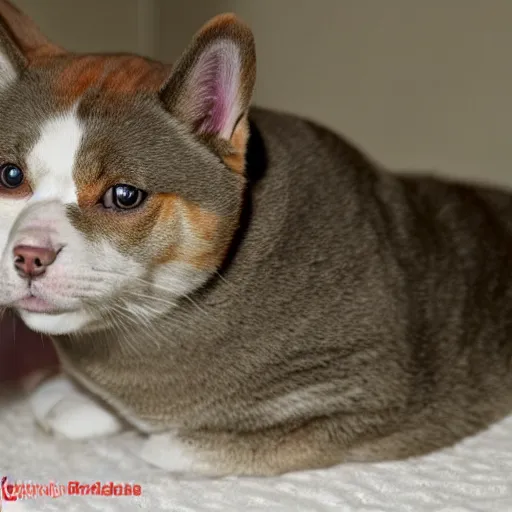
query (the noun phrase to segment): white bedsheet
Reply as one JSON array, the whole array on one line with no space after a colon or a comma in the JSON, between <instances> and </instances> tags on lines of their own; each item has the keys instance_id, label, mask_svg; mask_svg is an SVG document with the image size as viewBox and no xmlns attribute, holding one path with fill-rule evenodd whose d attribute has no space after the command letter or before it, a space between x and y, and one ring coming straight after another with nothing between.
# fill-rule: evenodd
<instances>
[{"instance_id":1,"label":"white bedsheet","mask_svg":"<svg viewBox=\"0 0 512 512\"><path fill-rule=\"evenodd\" d=\"M263 511L422 512L461 512L465 511L512 512L512 417L492 427L489 431L464 441L457 446L419 459L404 462L367 465L346 465L328 470L293 474L271 479L233 478L214 480L177 480L156 469L147 466L130 453L134 434L125 434L113 438L84 443L57 441L40 431L34 424L24 401L11 392L9 397L0 398L0 472L12 479L46 484L52 481L64 484L73 479L83 483L108 482L136 483L142 485L142 495L138 497L65 496L58 498L40 498L3 504L3 511L74 511L130 512L140 510L184 512L218 511L227 512Z\"/></svg>"}]
</instances>

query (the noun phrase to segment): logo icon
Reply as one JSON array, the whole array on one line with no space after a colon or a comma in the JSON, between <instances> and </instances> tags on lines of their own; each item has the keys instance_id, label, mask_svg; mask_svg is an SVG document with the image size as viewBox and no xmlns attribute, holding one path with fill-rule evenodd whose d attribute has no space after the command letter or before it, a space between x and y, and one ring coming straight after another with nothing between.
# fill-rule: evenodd
<instances>
[{"instance_id":1,"label":"logo icon","mask_svg":"<svg viewBox=\"0 0 512 512\"><path fill-rule=\"evenodd\" d=\"M2 501L7 502L17 501L18 497L16 496L15 489L13 484L8 482L7 476L3 476L0 482L1 486L0 487L0 512L1 512L2 508Z\"/></svg>"}]
</instances>

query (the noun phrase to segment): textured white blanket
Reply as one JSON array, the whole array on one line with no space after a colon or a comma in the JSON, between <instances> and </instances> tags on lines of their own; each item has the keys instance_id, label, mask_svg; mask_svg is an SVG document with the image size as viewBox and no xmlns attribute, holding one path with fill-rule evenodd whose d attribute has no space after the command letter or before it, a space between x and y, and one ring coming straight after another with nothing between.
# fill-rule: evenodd
<instances>
[{"instance_id":1,"label":"textured white blanket","mask_svg":"<svg viewBox=\"0 0 512 512\"><path fill-rule=\"evenodd\" d=\"M178 480L144 464L131 454L135 440L133 434L124 434L113 438L84 443L56 441L35 427L25 401L11 392L8 397L0 397L0 471L13 480L44 484L54 482L64 485L71 480L83 483L108 482L140 484L143 490L140 497L65 496L59 498L43 497L14 502L3 502L3 512L18 511L74 511L130 512L138 510L185 512L220 511L225 512L265 511L420 512L461 512L465 511L512 512L512 416L484 433L464 441L457 446L429 456L405 462L368 465L345 465L330 470L292 474L271 479Z\"/></svg>"}]
</instances>

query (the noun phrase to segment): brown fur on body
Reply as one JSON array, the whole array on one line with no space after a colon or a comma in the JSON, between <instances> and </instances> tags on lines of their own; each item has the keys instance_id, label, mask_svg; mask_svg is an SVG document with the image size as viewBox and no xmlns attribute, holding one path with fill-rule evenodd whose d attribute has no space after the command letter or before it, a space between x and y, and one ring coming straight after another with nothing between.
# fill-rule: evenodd
<instances>
[{"instance_id":1,"label":"brown fur on body","mask_svg":"<svg viewBox=\"0 0 512 512\"><path fill-rule=\"evenodd\" d=\"M94 249L103 241L124 257L146 266L145 281L165 264L184 263L208 277L146 323L121 316L112 322L98 315L99 327L53 336L64 370L128 421L150 433L172 431L219 474L274 474L299 469L323 467L346 461L388 460L427 453L480 431L512 411L512 195L505 191L447 182L437 178L394 174L381 168L350 143L329 130L300 118L255 108L247 110L254 79L252 42L245 28L228 17L208 25L165 82L168 67L138 59L70 56L59 51L36 53L26 76L6 100L0 94L0 114L17 109L19 128L0 136L0 156L13 150L17 129L33 125L34 111L41 120L80 98L79 116L88 132L73 175L78 189L78 204L66 205L66 220ZM211 135L212 125L188 95L195 65L217 35L230 37L242 48L239 120L227 136ZM98 209L97 201L103 190L127 176L150 192L147 206L123 217ZM124 292L147 294L136 300L156 305L146 288L137 288L125 274L122 289L88 300L87 311L100 312L125 300ZM140 74L126 83L125 65ZM165 118L161 102L171 115Z\"/></svg>"}]
</instances>

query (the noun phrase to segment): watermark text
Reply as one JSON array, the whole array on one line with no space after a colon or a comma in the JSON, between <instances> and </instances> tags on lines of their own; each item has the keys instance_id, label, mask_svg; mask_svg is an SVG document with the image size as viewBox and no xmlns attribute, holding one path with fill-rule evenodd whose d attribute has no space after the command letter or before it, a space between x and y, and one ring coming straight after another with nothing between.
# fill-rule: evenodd
<instances>
[{"instance_id":1,"label":"watermark text","mask_svg":"<svg viewBox=\"0 0 512 512\"><path fill-rule=\"evenodd\" d=\"M1 478L0 495L0 502L16 501L24 499L32 499L40 497L58 498L64 496L110 496L114 497L133 496L142 496L142 485L130 483L100 482L85 483L78 481L70 481L65 484L61 484L53 482L45 484L26 482L11 482L6 477Z\"/></svg>"}]
</instances>

